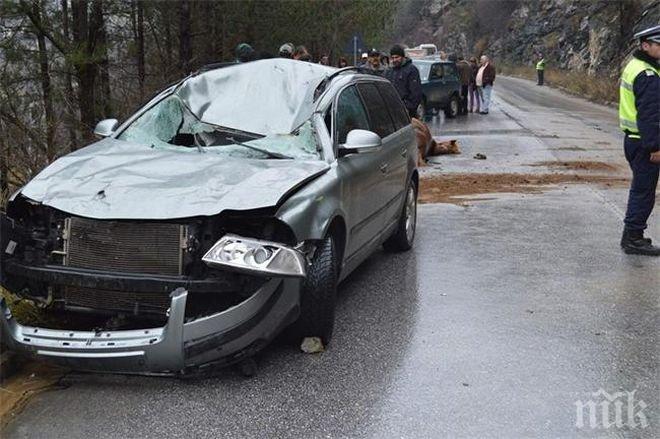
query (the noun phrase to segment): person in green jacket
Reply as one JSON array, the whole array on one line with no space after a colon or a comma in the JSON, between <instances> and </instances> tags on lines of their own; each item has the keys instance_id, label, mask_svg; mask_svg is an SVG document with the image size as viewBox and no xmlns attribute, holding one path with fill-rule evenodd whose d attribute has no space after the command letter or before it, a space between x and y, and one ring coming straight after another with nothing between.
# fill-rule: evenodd
<instances>
[{"instance_id":1,"label":"person in green jacket","mask_svg":"<svg viewBox=\"0 0 660 439\"><path fill-rule=\"evenodd\" d=\"M537 76L538 78L537 85L542 86L543 86L544 82L545 59L541 53L540 53L536 56L538 56L538 61L536 65Z\"/></svg>"}]
</instances>

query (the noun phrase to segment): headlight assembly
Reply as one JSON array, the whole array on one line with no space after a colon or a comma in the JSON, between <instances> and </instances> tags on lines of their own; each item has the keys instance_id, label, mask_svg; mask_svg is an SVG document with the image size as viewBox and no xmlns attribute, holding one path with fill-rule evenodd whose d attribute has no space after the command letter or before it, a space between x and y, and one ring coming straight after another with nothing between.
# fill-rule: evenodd
<instances>
[{"instance_id":1,"label":"headlight assembly","mask_svg":"<svg viewBox=\"0 0 660 439\"><path fill-rule=\"evenodd\" d=\"M242 237L237 235L227 234L214 244L212 248L201 258L208 266L228 268L241 271L267 275L291 277L304 277L306 273L306 260L304 254L291 247L278 243Z\"/></svg>"}]
</instances>

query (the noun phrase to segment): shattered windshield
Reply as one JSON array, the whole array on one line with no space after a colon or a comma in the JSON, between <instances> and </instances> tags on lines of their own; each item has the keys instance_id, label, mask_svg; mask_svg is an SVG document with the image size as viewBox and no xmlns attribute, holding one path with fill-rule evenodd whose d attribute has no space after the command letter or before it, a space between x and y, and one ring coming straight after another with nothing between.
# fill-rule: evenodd
<instances>
[{"instance_id":1,"label":"shattered windshield","mask_svg":"<svg viewBox=\"0 0 660 439\"><path fill-rule=\"evenodd\" d=\"M233 65L193 74L180 83L170 95L161 100L142 114L121 133L118 138L160 148L186 148L245 157L310 159L320 158L310 122L315 106L313 93L319 83L337 69L316 64L278 58Z\"/></svg>"},{"instance_id":2,"label":"shattered windshield","mask_svg":"<svg viewBox=\"0 0 660 439\"><path fill-rule=\"evenodd\" d=\"M303 123L299 128L288 134L273 134L263 135L211 124L198 120L176 93L161 101L143 114L118 136L119 139L148 145L154 148L173 149L195 149L201 152L209 152L223 154L234 157L265 159L270 158L305 159L316 159L320 157L310 120Z\"/></svg>"}]
</instances>

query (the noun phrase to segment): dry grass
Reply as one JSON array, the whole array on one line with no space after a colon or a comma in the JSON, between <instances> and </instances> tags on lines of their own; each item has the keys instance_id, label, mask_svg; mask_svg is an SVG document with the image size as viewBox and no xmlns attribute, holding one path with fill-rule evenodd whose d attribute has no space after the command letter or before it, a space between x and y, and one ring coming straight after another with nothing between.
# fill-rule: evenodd
<instances>
[{"instance_id":1,"label":"dry grass","mask_svg":"<svg viewBox=\"0 0 660 439\"><path fill-rule=\"evenodd\" d=\"M550 68L546 68L544 81L546 85L561 89L571 94L586 98L599 103L610 104L618 102L619 94L618 81L605 76L598 77L588 75L584 72L568 71ZM510 76L519 77L536 81L537 76L535 68L528 66L520 66L505 65L498 66L502 74Z\"/></svg>"}]
</instances>

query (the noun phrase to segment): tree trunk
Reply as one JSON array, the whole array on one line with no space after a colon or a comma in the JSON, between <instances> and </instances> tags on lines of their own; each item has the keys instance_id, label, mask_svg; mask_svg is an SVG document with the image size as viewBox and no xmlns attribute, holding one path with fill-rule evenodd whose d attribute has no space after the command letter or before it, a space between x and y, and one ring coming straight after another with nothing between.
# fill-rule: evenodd
<instances>
[{"instance_id":1,"label":"tree trunk","mask_svg":"<svg viewBox=\"0 0 660 439\"><path fill-rule=\"evenodd\" d=\"M48 54L46 44L46 39L43 32L37 26L35 33L37 39L39 56L40 76L41 87L46 126L46 158L48 162L52 161L56 154L54 142L55 142L55 128L50 73L49 69ZM41 1L38 0L33 3L33 13L38 21L41 22Z\"/></svg>"},{"instance_id":2,"label":"tree trunk","mask_svg":"<svg viewBox=\"0 0 660 439\"><path fill-rule=\"evenodd\" d=\"M136 35L136 47L137 45L136 57L138 76L140 99L142 102L144 95L145 71L145 56L144 33L144 5L142 0L137 0L136 3L137 12Z\"/></svg>"},{"instance_id":3,"label":"tree trunk","mask_svg":"<svg viewBox=\"0 0 660 439\"><path fill-rule=\"evenodd\" d=\"M102 58L99 65L100 74L101 96L101 113L104 118L108 118L113 116L112 96L109 69L107 35L105 27L105 22L103 17L101 8L93 9L93 12L98 15L93 19L101 25L98 28L98 41L99 45L98 49L102 55Z\"/></svg>"},{"instance_id":4,"label":"tree trunk","mask_svg":"<svg viewBox=\"0 0 660 439\"><path fill-rule=\"evenodd\" d=\"M7 145L5 141L6 137L6 133L4 129L4 124L1 118L0 120L0 198L3 202L7 200L5 197L9 195L8 192L9 187L8 172L8 161L9 153ZM5 205L1 205L0 209L4 209Z\"/></svg>"},{"instance_id":5,"label":"tree trunk","mask_svg":"<svg viewBox=\"0 0 660 439\"><path fill-rule=\"evenodd\" d=\"M172 14L168 4L162 3L161 5L166 7L161 8L162 12L164 24L165 36L164 46L165 46L166 59L168 71L171 71L173 64L172 56L173 52L172 24Z\"/></svg>"},{"instance_id":6,"label":"tree trunk","mask_svg":"<svg viewBox=\"0 0 660 439\"><path fill-rule=\"evenodd\" d=\"M218 52L218 33L217 6L215 2L209 1L211 2L204 3L204 13L208 23L205 40L206 40L205 49L204 63L207 64L213 63L219 61Z\"/></svg>"},{"instance_id":7,"label":"tree trunk","mask_svg":"<svg viewBox=\"0 0 660 439\"><path fill-rule=\"evenodd\" d=\"M191 71L192 49L191 18L190 4L188 0L181 0L179 4L179 67L182 74L187 75Z\"/></svg>"},{"instance_id":8,"label":"tree trunk","mask_svg":"<svg viewBox=\"0 0 660 439\"><path fill-rule=\"evenodd\" d=\"M95 106L95 87L98 70L98 63L95 57L96 47L99 29L102 25L102 0L92 0L92 11L88 16L88 0L79 0L71 2L71 8L73 23L72 29L74 49L78 51L78 56L73 62L78 84L78 98L83 134L83 139L88 141L93 139L92 130L97 120L97 114Z\"/></svg>"},{"instance_id":9,"label":"tree trunk","mask_svg":"<svg viewBox=\"0 0 660 439\"><path fill-rule=\"evenodd\" d=\"M78 144L77 123L78 118L74 104L71 100L67 105L68 109L68 120L67 127L70 145L69 145L71 152L76 149ZM62 25L63 35L67 45L70 44L71 39L69 27L69 15L68 0L61 0L62 16ZM65 87L67 99L68 99L74 96L72 81L72 75L69 63L66 63L65 67L66 71L65 76Z\"/></svg>"},{"instance_id":10,"label":"tree trunk","mask_svg":"<svg viewBox=\"0 0 660 439\"><path fill-rule=\"evenodd\" d=\"M221 46L220 61L225 61L228 59L227 54L227 17L226 8L223 8L222 21L222 29Z\"/></svg>"}]
</instances>

